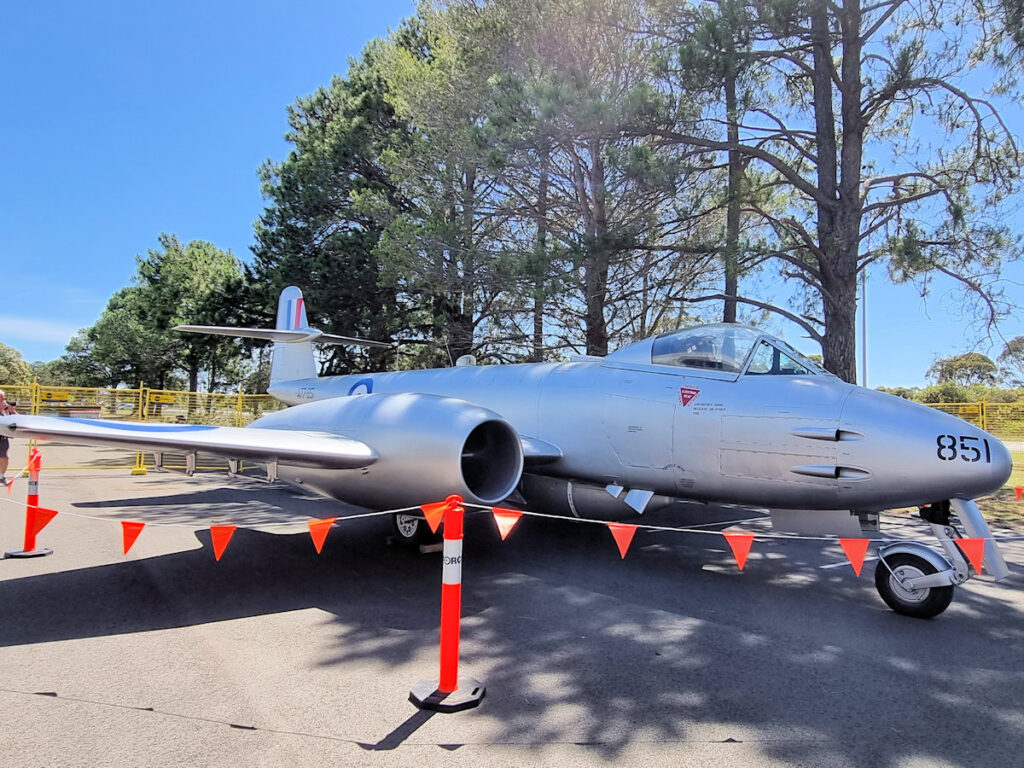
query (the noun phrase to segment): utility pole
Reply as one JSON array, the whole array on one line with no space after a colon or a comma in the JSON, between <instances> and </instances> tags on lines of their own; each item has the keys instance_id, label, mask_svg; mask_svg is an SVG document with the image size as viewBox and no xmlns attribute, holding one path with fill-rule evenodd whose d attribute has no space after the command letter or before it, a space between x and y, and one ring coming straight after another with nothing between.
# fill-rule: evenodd
<instances>
[{"instance_id":1,"label":"utility pole","mask_svg":"<svg viewBox=\"0 0 1024 768\"><path fill-rule=\"evenodd\" d=\"M868 350L867 339L867 308L866 285L866 266L861 272L861 372L860 383L862 387L867 387L867 354Z\"/></svg>"}]
</instances>

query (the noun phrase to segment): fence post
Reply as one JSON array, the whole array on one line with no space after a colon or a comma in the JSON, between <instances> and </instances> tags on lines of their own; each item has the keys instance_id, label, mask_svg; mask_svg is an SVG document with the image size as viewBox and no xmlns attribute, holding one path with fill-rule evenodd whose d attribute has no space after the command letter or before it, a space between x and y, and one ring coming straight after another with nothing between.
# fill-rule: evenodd
<instances>
[{"instance_id":1,"label":"fence post","mask_svg":"<svg viewBox=\"0 0 1024 768\"><path fill-rule=\"evenodd\" d=\"M31 389L29 413L33 415L39 415L41 408L41 390L38 381L38 377L34 377ZM38 442L36 438L30 438L28 445L29 455L38 448Z\"/></svg>"},{"instance_id":2,"label":"fence post","mask_svg":"<svg viewBox=\"0 0 1024 768\"><path fill-rule=\"evenodd\" d=\"M147 421L149 401L148 390L145 386L143 381L139 381L139 405L140 421ZM143 475L147 474L144 459L144 452L137 451L135 457L135 463L131 470L131 475Z\"/></svg>"}]
</instances>

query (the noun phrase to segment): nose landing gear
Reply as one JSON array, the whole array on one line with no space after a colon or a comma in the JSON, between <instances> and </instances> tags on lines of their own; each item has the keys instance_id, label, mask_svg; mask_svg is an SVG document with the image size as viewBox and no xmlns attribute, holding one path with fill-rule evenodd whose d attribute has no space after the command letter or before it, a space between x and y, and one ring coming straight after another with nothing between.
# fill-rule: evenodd
<instances>
[{"instance_id":1,"label":"nose landing gear","mask_svg":"<svg viewBox=\"0 0 1024 768\"><path fill-rule=\"evenodd\" d=\"M931 527L942 548L942 553L916 542L901 542L880 547L878 551L879 561L875 571L875 585L884 602L897 613L918 618L931 618L942 613L951 604L954 586L965 583L972 575L972 568L955 540L964 537L951 520L951 507L970 537L985 539L985 568L997 581L1008 576L1008 570L984 519L974 502L956 499L921 507L921 516Z\"/></svg>"}]
</instances>

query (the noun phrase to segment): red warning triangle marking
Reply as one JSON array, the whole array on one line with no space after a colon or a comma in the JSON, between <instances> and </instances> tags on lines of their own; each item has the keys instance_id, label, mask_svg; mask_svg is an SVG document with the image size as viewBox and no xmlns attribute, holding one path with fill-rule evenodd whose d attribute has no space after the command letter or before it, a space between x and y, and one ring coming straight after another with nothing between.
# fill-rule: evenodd
<instances>
[{"instance_id":1,"label":"red warning triangle marking","mask_svg":"<svg viewBox=\"0 0 1024 768\"><path fill-rule=\"evenodd\" d=\"M420 505L432 533L436 533L443 518L445 512L449 505L448 501Z\"/></svg>"},{"instance_id":2,"label":"red warning triangle marking","mask_svg":"<svg viewBox=\"0 0 1024 768\"><path fill-rule=\"evenodd\" d=\"M636 525L608 522L607 525L616 541L622 560L625 556L637 529Z\"/></svg>"},{"instance_id":3,"label":"red warning triangle marking","mask_svg":"<svg viewBox=\"0 0 1024 768\"><path fill-rule=\"evenodd\" d=\"M504 541L523 515L521 511L510 509L495 507L491 510L498 528L501 538Z\"/></svg>"},{"instance_id":4,"label":"red warning triangle marking","mask_svg":"<svg viewBox=\"0 0 1024 768\"><path fill-rule=\"evenodd\" d=\"M857 577L860 577L865 556L870 543L870 539L856 538L840 538L839 541L854 570Z\"/></svg>"},{"instance_id":5,"label":"red warning triangle marking","mask_svg":"<svg viewBox=\"0 0 1024 768\"><path fill-rule=\"evenodd\" d=\"M145 523L140 522L122 521L123 535L123 546L124 554L127 554L145 527Z\"/></svg>"},{"instance_id":6,"label":"red warning triangle marking","mask_svg":"<svg viewBox=\"0 0 1024 768\"><path fill-rule=\"evenodd\" d=\"M967 557L969 561L977 573L981 574L983 565L985 538L959 538L955 540L961 550Z\"/></svg>"},{"instance_id":7,"label":"red warning triangle marking","mask_svg":"<svg viewBox=\"0 0 1024 768\"><path fill-rule=\"evenodd\" d=\"M46 527L58 513L58 511L35 506L27 506L27 527L30 533L29 535L34 537Z\"/></svg>"},{"instance_id":8,"label":"red warning triangle marking","mask_svg":"<svg viewBox=\"0 0 1024 768\"><path fill-rule=\"evenodd\" d=\"M214 550L215 558L218 562L221 557L232 537L237 527L233 525L226 525L222 526L210 526L210 532Z\"/></svg>"},{"instance_id":9,"label":"red warning triangle marking","mask_svg":"<svg viewBox=\"0 0 1024 768\"><path fill-rule=\"evenodd\" d=\"M326 537L330 529L337 519L337 517L333 517L328 519L312 520L307 523L317 554L321 553Z\"/></svg>"},{"instance_id":10,"label":"red warning triangle marking","mask_svg":"<svg viewBox=\"0 0 1024 768\"><path fill-rule=\"evenodd\" d=\"M729 544L736 559L739 570L743 570L754 539L754 534L738 533L723 533Z\"/></svg>"},{"instance_id":11,"label":"red warning triangle marking","mask_svg":"<svg viewBox=\"0 0 1024 768\"><path fill-rule=\"evenodd\" d=\"M694 387L682 387L680 390L680 401L683 406L686 406L699 394L700 390Z\"/></svg>"}]
</instances>

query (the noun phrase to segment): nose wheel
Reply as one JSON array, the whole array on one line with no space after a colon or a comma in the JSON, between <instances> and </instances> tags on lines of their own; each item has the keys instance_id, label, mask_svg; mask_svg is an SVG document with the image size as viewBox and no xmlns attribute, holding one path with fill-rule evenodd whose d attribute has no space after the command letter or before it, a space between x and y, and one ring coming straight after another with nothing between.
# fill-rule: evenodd
<instances>
[{"instance_id":1,"label":"nose wheel","mask_svg":"<svg viewBox=\"0 0 1024 768\"><path fill-rule=\"evenodd\" d=\"M875 570L875 585L884 602L894 611L903 615L919 618L931 618L940 614L949 606L952 600L954 587L950 585L918 587L908 586L907 581L918 579L939 572L934 566L922 557L908 553L895 553L879 560Z\"/></svg>"}]
</instances>

